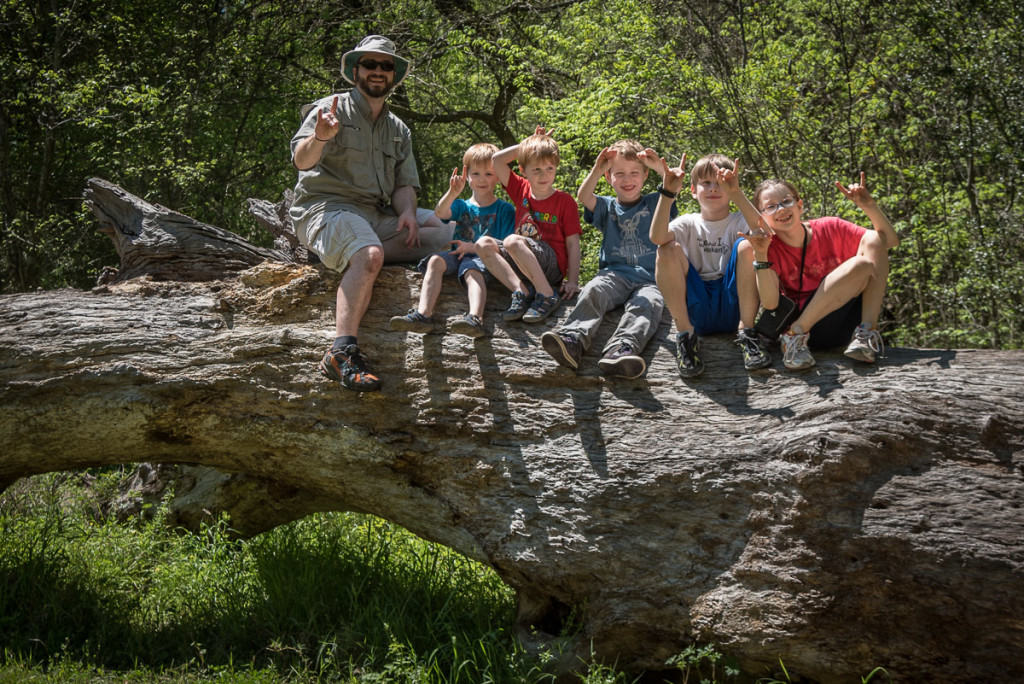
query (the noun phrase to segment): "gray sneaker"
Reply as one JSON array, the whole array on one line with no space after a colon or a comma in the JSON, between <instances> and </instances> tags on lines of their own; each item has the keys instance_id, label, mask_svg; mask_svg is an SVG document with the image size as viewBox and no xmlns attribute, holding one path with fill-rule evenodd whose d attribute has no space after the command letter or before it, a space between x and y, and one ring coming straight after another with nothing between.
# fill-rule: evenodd
<instances>
[{"instance_id":1,"label":"gray sneaker","mask_svg":"<svg viewBox=\"0 0 1024 684\"><path fill-rule=\"evenodd\" d=\"M423 334L431 332L435 326L432 318L420 313L415 309L410 309L406 315L392 317L389 322L389 327L392 331L411 332Z\"/></svg>"},{"instance_id":2,"label":"gray sneaker","mask_svg":"<svg viewBox=\"0 0 1024 684\"><path fill-rule=\"evenodd\" d=\"M844 352L846 356L855 360L873 364L877 355L883 355L884 345L880 334L877 330L869 328L862 324L856 329L849 345Z\"/></svg>"},{"instance_id":3,"label":"gray sneaker","mask_svg":"<svg viewBox=\"0 0 1024 684\"><path fill-rule=\"evenodd\" d=\"M785 366L791 370L803 370L814 366L816 362L807 345L809 337L809 333L804 333L800 334L783 334L781 337L781 344L783 352L783 361Z\"/></svg>"}]
</instances>

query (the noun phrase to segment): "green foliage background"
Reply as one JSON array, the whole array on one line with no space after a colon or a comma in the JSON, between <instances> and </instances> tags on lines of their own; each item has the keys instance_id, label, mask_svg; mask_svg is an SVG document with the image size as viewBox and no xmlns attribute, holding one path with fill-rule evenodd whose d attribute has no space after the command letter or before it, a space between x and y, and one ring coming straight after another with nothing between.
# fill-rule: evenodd
<instances>
[{"instance_id":1,"label":"green foliage background","mask_svg":"<svg viewBox=\"0 0 1024 684\"><path fill-rule=\"evenodd\" d=\"M276 198L295 182L288 147L301 104L345 87L338 73L339 56L369 32L390 35L416 64L413 74L392 98L392 105L413 129L422 184L421 205L433 205L466 146L481 139L509 145L541 123L554 128L563 152L559 186L573 192L601 148L621 137L635 137L674 161L718 151L741 158L747 190L766 177L784 177L799 185L814 215L838 214L863 224L865 219L832 185L856 179L860 170L904 240L894 257L884 320L889 338L901 344L1020 348L1024 315L1024 244L1019 193L1024 172L1024 41L1021 4L1007 0L763 1L517 0L407 0L366 4L358 0L249 1L83 0L71 3L4 0L0 7L0 219L0 292L91 284L102 266L117 263L113 247L81 204L83 185L90 176L104 177L147 199L259 241L265 240L246 212L246 197ZM596 235L586 235L584 275L596 266Z\"/></svg>"}]
</instances>

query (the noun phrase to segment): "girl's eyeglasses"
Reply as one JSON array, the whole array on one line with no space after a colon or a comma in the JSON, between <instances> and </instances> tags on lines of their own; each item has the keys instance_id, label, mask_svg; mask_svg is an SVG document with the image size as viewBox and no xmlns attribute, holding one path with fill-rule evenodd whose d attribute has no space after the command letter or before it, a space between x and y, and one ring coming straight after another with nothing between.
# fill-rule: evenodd
<instances>
[{"instance_id":1,"label":"girl's eyeglasses","mask_svg":"<svg viewBox=\"0 0 1024 684\"><path fill-rule=\"evenodd\" d=\"M779 204L770 204L765 206L760 213L770 215L775 214L778 210L792 207L797 201L794 197L790 196L783 199Z\"/></svg>"}]
</instances>

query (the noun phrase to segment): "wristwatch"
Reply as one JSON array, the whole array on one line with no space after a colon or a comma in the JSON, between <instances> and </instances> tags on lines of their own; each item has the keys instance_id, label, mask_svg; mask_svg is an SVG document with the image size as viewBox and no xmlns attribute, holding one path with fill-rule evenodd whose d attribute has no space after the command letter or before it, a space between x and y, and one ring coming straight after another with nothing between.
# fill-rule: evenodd
<instances>
[{"instance_id":1,"label":"wristwatch","mask_svg":"<svg viewBox=\"0 0 1024 684\"><path fill-rule=\"evenodd\" d=\"M761 270L768 269L772 266L772 262L764 261L754 261L753 264L755 270Z\"/></svg>"}]
</instances>

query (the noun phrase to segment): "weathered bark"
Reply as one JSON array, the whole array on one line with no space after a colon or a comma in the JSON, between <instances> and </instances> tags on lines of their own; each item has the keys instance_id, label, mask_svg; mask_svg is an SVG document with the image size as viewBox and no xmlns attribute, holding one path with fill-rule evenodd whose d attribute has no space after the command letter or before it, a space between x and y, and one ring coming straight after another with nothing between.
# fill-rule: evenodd
<instances>
[{"instance_id":1,"label":"weathered bark","mask_svg":"<svg viewBox=\"0 0 1024 684\"><path fill-rule=\"evenodd\" d=\"M855 366L837 354L818 355L819 365L806 373L742 371L738 352L725 337L708 339L704 377L683 383L675 372L666 322L647 353L648 377L633 382L604 378L590 353L578 375L559 367L539 348L538 335L554 326L494 323L508 296L492 287L486 318L491 335L476 341L455 335L389 333L386 321L415 300L420 276L398 267L384 268L359 336L385 381L381 393L356 394L321 379L314 366L332 337L336 275L311 266L264 263L226 280L204 283L154 282L141 278L87 292L57 291L0 297L0 483L41 472L133 461L199 464L241 476L200 501L247 494L230 506L242 517L276 499L288 502L253 525L262 528L315 510L348 509L374 513L489 564L519 593L521 625L555 633L570 609L577 609L579 655L596 654L623 667L657 667L692 640L712 642L754 672L784 660L790 670L826 682L854 681L874 666L884 666L900 681L1009 681L1024 678L1024 395L1024 354L1015 352L891 349L876 367ZM463 293L448 285L437 315L441 321L464 309ZM595 351L612 332L608 324L598 334Z\"/></svg>"}]
</instances>

